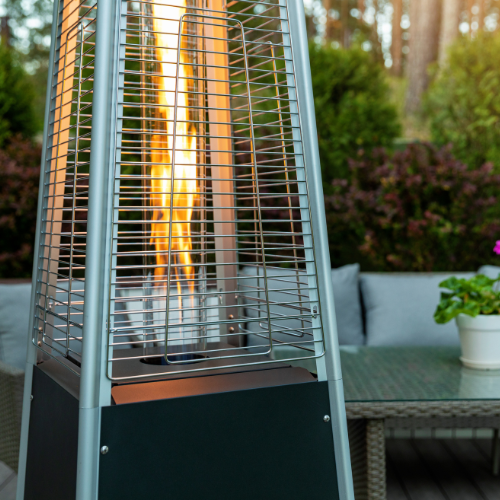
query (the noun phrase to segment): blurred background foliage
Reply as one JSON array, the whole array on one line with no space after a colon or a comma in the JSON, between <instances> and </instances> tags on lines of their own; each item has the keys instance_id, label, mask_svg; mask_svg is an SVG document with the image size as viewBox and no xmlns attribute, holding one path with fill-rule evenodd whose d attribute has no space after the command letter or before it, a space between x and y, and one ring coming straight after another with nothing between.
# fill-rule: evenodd
<instances>
[{"instance_id":1,"label":"blurred background foliage","mask_svg":"<svg viewBox=\"0 0 500 500\"><path fill-rule=\"evenodd\" d=\"M333 267L358 260L365 270L435 271L472 270L486 263L497 263L491 251L492 242L499 237L500 221L499 184L500 164L499 137L500 101L500 70L497 62L500 55L500 0L305 0L319 143ZM35 224L38 168L46 89L52 10L52 0L0 0L1 32L0 63L0 229L0 276L26 276L30 273Z\"/></svg>"},{"instance_id":2,"label":"blurred background foliage","mask_svg":"<svg viewBox=\"0 0 500 500\"><path fill-rule=\"evenodd\" d=\"M310 57L312 78L323 180L326 192L330 183L334 178L341 177L345 178L349 176L348 159L356 156L358 150L370 150L377 146L390 147L401 132L396 106L389 99L389 86L383 68L374 57L357 46L347 49L312 43L310 47Z\"/></svg>"},{"instance_id":3,"label":"blurred background foliage","mask_svg":"<svg viewBox=\"0 0 500 500\"><path fill-rule=\"evenodd\" d=\"M500 175L494 172L493 164L486 164L473 170L453 156L449 146L440 148L428 143L413 143L403 151L392 153L381 147L350 161L350 175L348 179L337 179L332 182L332 194L325 197L332 261L339 264L359 261L365 271L438 271L443 270L466 271L477 269L481 263L492 261L492 246L500 231L500 210L498 200L500 189Z\"/></svg>"},{"instance_id":4,"label":"blurred background foliage","mask_svg":"<svg viewBox=\"0 0 500 500\"><path fill-rule=\"evenodd\" d=\"M32 103L35 115L34 119L37 134L41 134L43 127L50 44L53 9L53 0L0 0L3 13L2 44L11 47L16 54L17 59L24 67L34 90L34 94Z\"/></svg>"},{"instance_id":5,"label":"blurred background foliage","mask_svg":"<svg viewBox=\"0 0 500 500\"><path fill-rule=\"evenodd\" d=\"M34 107L35 94L36 94L33 83L19 60L18 54L14 51L5 46L1 45L0 48L0 147L5 146L9 139L14 136L20 134L26 138L32 137L40 130Z\"/></svg>"},{"instance_id":6,"label":"blurred background foliage","mask_svg":"<svg viewBox=\"0 0 500 500\"><path fill-rule=\"evenodd\" d=\"M0 151L0 266L0 277L7 278L23 278L31 276L33 263L33 248L36 225L36 216L38 197L40 166L41 147L28 139L24 139L20 136L13 136Z\"/></svg>"},{"instance_id":7,"label":"blurred background foliage","mask_svg":"<svg viewBox=\"0 0 500 500\"><path fill-rule=\"evenodd\" d=\"M450 48L446 65L434 68L434 79L426 96L425 111L429 118L432 141L439 145L452 144L453 153L471 168L477 168L486 162L492 162L500 173L500 100L499 96L500 82L500 33L482 33L472 40L461 38Z\"/></svg>"}]
</instances>

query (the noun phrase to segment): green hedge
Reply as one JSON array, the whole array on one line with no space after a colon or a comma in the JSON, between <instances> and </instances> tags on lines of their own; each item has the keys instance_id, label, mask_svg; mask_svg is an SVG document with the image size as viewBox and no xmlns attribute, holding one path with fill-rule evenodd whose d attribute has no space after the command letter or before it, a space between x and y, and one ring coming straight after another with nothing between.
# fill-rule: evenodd
<instances>
[{"instance_id":1,"label":"green hedge","mask_svg":"<svg viewBox=\"0 0 500 500\"><path fill-rule=\"evenodd\" d=\"M389 89L384 71L380 64L374 60L370 54L357 47L349 49L334 48L315 44L310 44L310 58L322 172L326 191L332 178L349 177L348 159L356 157L359 150L370 150L375 147L391 146L394 139L399 136L401 130L395 106L389 101Z\"/></svg>"},{"instance_id":2,"label":"green hedge","mask_svg":"<svg viewBox=\"0 0 500 500\"><path fill-rule=\"evenodd\" d=\"M494 173L490 163L473 170L454 158L448 147L439 149L429 144L412 144L404 151L391 154L382 148L351 163L351 180L339 179L332 182L333 194L325 197L331 257L333 267L359 261L364 271L472 271L484 264L499 264L500 258L492 253L493 247L500 234L500 175Z\"/></svg>"}]
</instances>

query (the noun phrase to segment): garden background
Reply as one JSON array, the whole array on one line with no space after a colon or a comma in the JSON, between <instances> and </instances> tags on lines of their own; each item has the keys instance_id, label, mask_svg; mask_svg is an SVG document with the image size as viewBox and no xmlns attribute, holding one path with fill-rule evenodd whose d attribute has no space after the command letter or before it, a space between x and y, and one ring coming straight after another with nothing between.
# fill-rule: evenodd
<instances>
[{"instance_id":1,"label":"garden background","mask_svg":"<svg viewBox=\"0 0 500 500\"><path fill-rule=\"evenodd\" d=\"M500 52L500 0L306 0L306 11L312 72L332 267L359 261L363 271L446 271L473 270L487 263L499 264L492 251L494 241L500 237ZM52 4L50 0L1 0L0 96L0 278L31 277L49 46Z\"/></svg>"}]
</instances>

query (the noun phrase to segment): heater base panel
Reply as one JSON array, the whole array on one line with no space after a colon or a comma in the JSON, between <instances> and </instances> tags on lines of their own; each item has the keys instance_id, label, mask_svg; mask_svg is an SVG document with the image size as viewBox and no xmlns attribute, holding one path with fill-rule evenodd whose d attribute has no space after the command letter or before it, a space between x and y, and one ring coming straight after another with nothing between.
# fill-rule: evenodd
<instances>
[{"instance_id":1,"label":"heater base panel","mask_svg":"<svg viewBox=\"0 0 500 500\"><path fill-rule=\"evenodd\" d=\"M53 500L74 499L76 494L78 430L79 410L78 399L46 373L42 364L40 368L36 365L33 371L32 394L34 399L31 403L28 452L27 456L25 490L24 500Z\"/></svg>"},{"instance_id":2,"label":"heater base panel","mask_svg":"<svg viewBox=\"0 0 500 500\"><path fill-rule=\"evenodd\" d=\"M101 446L109 447L109 453L100 457L99 500L136 500L142 498L171 498L177 500L283 500L296 499L319 500L339 498L331 422L324 422L324 416L331 414L327 382L310 382L297 384L111 406L102 409Z\"/></svg>"}]
</instances>

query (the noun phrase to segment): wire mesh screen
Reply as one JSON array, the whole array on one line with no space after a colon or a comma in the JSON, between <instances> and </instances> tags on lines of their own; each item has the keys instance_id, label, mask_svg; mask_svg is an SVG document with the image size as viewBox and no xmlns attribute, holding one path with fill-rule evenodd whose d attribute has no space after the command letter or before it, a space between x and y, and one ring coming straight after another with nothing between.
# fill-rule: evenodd
<instances>
[{"instance_id":1,"label":"wire mesh screen","mask_svg":"<svg viewBox=\"0 0 500 500\"><path fill-rule=\"evenodd\" d=\"M37 279L34 327L38 333L37 344L47 355L67 358L78 366L80 362L84 300L86 232L92 103L93 70L96 18L96 0L59 0L56 19L57 33L54 48L54 63L51 72L51 94L47 140L47 148L45 153L42 220Z\"/></svg>"},{"instance_id":2,"label":"wire mesh screen","mask_svg":"<svg viewBox=\"0 0 500 500\"><path fill-rule=\"evenodd\" d=\"M116 164L114 168L113 219L109 317L109 376L115 380L218 369L225 367L272 362L278 349L283 359L320 357L324 352L307 189L286 1L163 0L122 1L120 23Z\"/></svg>"}]
</instances>

